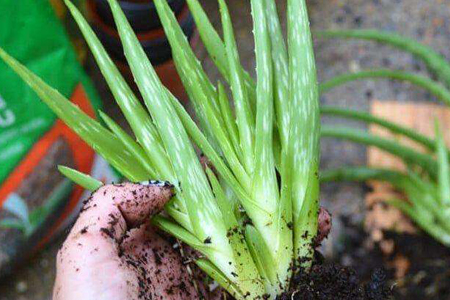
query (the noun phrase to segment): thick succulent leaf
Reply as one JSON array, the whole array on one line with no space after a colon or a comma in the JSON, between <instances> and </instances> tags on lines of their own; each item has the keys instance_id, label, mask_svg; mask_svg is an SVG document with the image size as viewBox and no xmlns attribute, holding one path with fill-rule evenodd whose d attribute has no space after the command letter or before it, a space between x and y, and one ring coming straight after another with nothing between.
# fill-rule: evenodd
<instances>
[{"instance_id":1,"label":"thick succulent leaf","mask_svg":"<svg viewBox=\"0 0 450 300\"><path fill-rule=\"evenodd\" d=\"M222 213L224 223L227 228L227 231L230 232L230 230L239 230L239 224L234 214L234 210L233 203L228 200L216 176L213 171L207 167L206 172L214 193L219 207Z\"/></svg>"},{"instance_id":2,"label":"thick succulent leaf","mask_svg":"<svg viewBox=\"0 0 450 300\"><path fill-rule=\"evenodd\" d=\"M448 217L433 198L435 194L430 188L429 184L421 179L418 175L413 173L405 174L395 171L387 169L376 169L364 167L352 167L333 170L327 170L321 174L321 182L336 181L356 181L379 180L391 183L395 187L400 191L406 194L411 204L403 200L390 199L388 203L400 209L413 220L422 228L439 241L445 244L449 242L450 227L448 227Z\"/></svg>"},{"instance_id":3,"label":"thick succulent leaf","mask_svg":"<svg viewBox=\"0 0 450 300\"><path fill-rule=\"evenodd\" d=\"M77 106L72 103L68 100L56 90L51 87L5 52L4 50L0 48L0 57L15 71L62 120L92 147L95 151L101 155L112 165L127 178L133 181L142 181L148 179L148 174L135 157L126 149L122 145L121 141L97 122L88 116Z\"/></svg>"},{"instance_id":4,"label":"thick succulent leaf","mask_svg":"<svg viewBox=\"0 0 450 300\"><path fill-rule=\"evenodd\" d=\"M196 104L203 113L206 119L207 125L215 139L223 154L227 161L229 166L243 186L250 186L250 178L241 163L235 151L232 143L227 131L222 117L219 118L219 112L215 109L213 104L207 97L202 88L198 83L201 79L198 77L196 72L190 72L191 68L187 65L185 65L186 60L180 60L179 68L183 71L179 73L184 80L188 80L189 82L188 86L191 91L191 101L195 102Z\"/></svg>"},{"instance_id":5,"label":"thick succulent leaf","mask_svg":"<svg viewBox=\"0 0 450 300\"><path fill-rule=\"evenodd\" d=\"M148 172L150 178L154 178L154 179L158 178L150 163L149 159L145 152L139 144L131 137L116 123L112 119L102 112L100 112L100 116L108 127L122 142L125 146L136 158Z\"/></svg>"},{"instance_id":6,"label":"thick succulent leaf","mask_svg":"<svg viewBox=\"0 0 450 300\"><path fill-rule=\"evenodd\" d=\"M290 166L296 171L292 174L293 214L295 255L299 257L312 256L313 252L310 246L304 246L311 243L317 230L318 198L319 190L309 190L310 199L305 197L309 187L317 187L318 176L311 176L312 170L316 170L319 163L319 145L320 123L317 80L313 47L309 25L308 15L305 0L288 0L288 44L290 77L289 81L291 107L296 109L291 109L289 146ZM303 209L304 205L310 206L311 210L307 213ZM311 234L305 240L304 236L307 232ZM309 205L305 202L310 202L314 205Z\"/></svg>"},{"instance_id":7,"label":"thick succulent leaf","mask_svg":"<svg viewBox=\"0 0 450 300\"><path fill-rule=\"evenodd\" d=\"M243 71L240 62L236 43L232 26L232 23L228 8L224 0L219 0L220 9L223 27L225 44L229 67L230 84L233 96L234 104L236 115L236 121L239 133L240 143L243 153L244 165L248 173L252 173L254 166L254 117L247 92L247 89L244 83Z\"/></svg>"},{"instance_id":8,"label":"thick succulent leaf","mask_svg":"<svg viewBox=\"0 0 450 300\"><path fill-rule=\"evenodd\" d=\"M330 137L347 139L359 143L370 146L375 146L396 156L408 163L420 166L432 176L437 177L437 163L432 156L424 153L421 153L407 146L402 145L392 140L376 136L363 131L350 128L340 128L325 126L321 130L322 137Z\"/></svg>"},{"instance_id":9,"label":"thick succulent leaf","mask_svg":"<svg viewBox=\"0 0 450 300\"><path fill-rule=\"evenodd\" d=\"M401 181L406 180L406 175L399 172L388 169L381 169L365 167L347 167L345 168L336 169L332 170L328 170L321 172L320 177L321 182L342 181L365 181L374 179L377 180L383 180L391 183L396 186Z\"/></svg>"},{"instance_id":10,"label":"thick succulent leaf","mask_svg":"<svg viewBox=\"0 0 450 300\"><path fill-rule=\"evenodd\" d=\"M205 94L205 95L211 102L216 100L215 94L216 90L215 88L204 71L200 63L190 46L189 42L184 34L182 29L178 22L176 17L166 0L155 0L154 2L160 19L169 42L170 43L173 55L177 57L178 60L182 60L183 64L191 68L189 73L196 74L200 80L197 81L197 82ZM218 113L218 109L217 105L213 107Z\"/></svg>"},{"instance_id":11,"label":"thick succulent leaf","mask_svg":"<svg viewBox=\"0 0 450 300\"><path fill-rule=\"evenodd\" d=\"M243 159L242 149L239 141L239 134L233 113L230 103L224 87L219 81L218 86L218 99L220 109L220 113L222 114L227 131L236 153L240 158L242 163Z\"/></svg>"},{"instance_id":12,"label":"thick succulent leaf","mask_svg":"<svg viewBox=\"0 0 450 300\"><path fill-rule=\"evenodd\" d=\"M208 53L222 75L228 82L231 82L229 72L229 65L226 51L226 47L219 35L212 25L198 0L187 0L187 2L194 18L198 31ZM254 111L256 97L255 93L256 89L255 83L251 77L247 72L243 71L246 86L252 108Z\"/></svg>"},{"instance_id":13,"label":"thick succulent leaf","mask_svg":"<svg viewBox=\"0 0 450 300\"><path fill-rule=\"evenodd\" d=\"M277 286L278 282L276 267L277 263L272 256L271 252L266 243L262 237L259 231L253 226L247 225L245 228L245 237L248 246L253 257L253 259L263 280L267 290L273 292L274 296L278 294L280 288L281 287Z\"/></svg>"},{"instance_id":14,"label":"thick succulent leaf","mask_svg":"<svg viewBox=\"0 0 450 300\"><path fill-rule=\"evenodd\" d=\"M217 144L217 139L209 123L204 107L198 98L198 95L194 94L197 92L201 92L201 88L197 84L192 82L192 75L190 67L184 68L184 61L179 53L174 53L173 58L179 75L187 94L190 101L190 106L194 109L195 115L200 127L204 133L208 140L217 152L221 153L221 150Z\"/></svg>"},{"instance_id":15,"label":"thick succulent leaf","mask_svg":"<svg viewBox=\"0 0 450 300\"><path fill-rule=\"evenodd\" d=\"M195 261L199 268L207 274L236 299L245 299L246 297L240 289L232 282L216 267L209 261L205 259L199 259Z\"/></svg>"},{"instance_id":16,"label":"thick succulent leaf","mask_svg":"<svg viewBox=\"0 0 450 300\"><path fill-rule=\"evenodd\" d=\"M290 99L289 94L289 73L288 56L276 5L276 1L272 0L265 0L265 11L267 19L268 30L271 41L272 51L271 50L274 70L274 93L275 99L276 119L281 142L284 148L286 147L289 136Z\"/></svg>"},{"instance_id":17,"label":"thick succulent leaf","mask_svg":"<svg viewBox=\"0 0 450 300\"><path fill-rule=\"evenodd\" d=\"M260 295L264 293L263 289L254 289L259 286L259 280L256 270L251 268L252 261L248 261L249 265L245 265L246 270L239 270L239 273L234 273L226 275L215 265L208 260L200 259L205 263L200 263L200 268L201 268L224 288L229 290L229 286L232 287L231 291L240 291L235 295L240 297L239 299L245 299L239 296L248 292L252 294L253 293ZM216 250L211 248L209 245L200 241L193 235L176 224L161 216L157 216L152 219L152 221L155 225L197 250L210 257ZM242 292L242 287L250 287L250 289ZM234 276L231 274L239 274L239 276ZM244 273L250 271L253 271L249 274ZM245 255L250 255L245 253L241 253ZM239 285L235 283L239 281ZM239 263L243 263L241 260ZM244 275L250 275L249 277Z\"/></svg>"},{"instance_id":18,"label":"thick succulent leaf","mask_svg":"<svg viewBox=\"0 0 450 300\"><path fill-rule=\"evenodd\" d=\"M194 248L205 253L206 253L212 250L194 235L170 220L162 216L159 215L152 218L152 223L175 237L180 240Z\"/></svg>"},{"instance_id":19,"label":"thick succulent leaf","mask_svg":"<svg viewBox=\"0 0 450 300\"><path fill-rule=\"evenodd\" d=\"M275 270L283 288L289 284L289 268L292 262L292 232L287 224L292 216L283 216L279 214L279 194L273 150L274 98L274 76L272 48L265 8L264 1L252 0L251 4L254 23L254 29L256 53L257 93L257 108L255 134L255 165L252 198L259 202L272 215L267 219L261 218L260 214L254 215L259 212L247 212L250 217L271 251L274 261L276 261Z\"/></svg>"},{"instance_id":20,"label":"thick succulent leaf","mask_svg":"<svg viewBox=\"0 0 450 300\"><path fill-rule=\"evenodd\" d=\"M411 206L407 204L404 200L393 199L388 201L388 204L392 205L400 210L406 215L410 217L418 226L424 230L434 238L438 241L447 246L450 246L450 232L444 229L437 224L432 222L426 218L424 218L422 214Z\"/></svg>"},{"instance_id":21,"label":"thick succulent leaf","mask_svg":"<svg viewBox=\"0 0 450 300\"><path fill-rule=\"evenodd\" d=\"M169 180L173 179L173 172L157 131L150 117L125 80L113 62L89 25L77 8L70 2L70 1L65 0L68 7L85 38L116 101L120 107L131 127L138 141L143 147L149 158L152 166L155 170L159 179L164 180ZM150 164L147 161L146 165Z\"/></svg>"},{"instance_id":22,"label":"thick succulent leaf","mask_svg":"<svg viewBox=\"0 0 450 300\"><path fill-rule=\"evenodd\" d=\"M103 184L102 182L88 175L68 167L62 166L58 166L58 169L63 175L71 180L85 189L90 191L94 191L100 188Z\"/></svg>"},{"instance_id":23,"label":"thick succulent leaf","mask_svg":"<svg viewBox=\"0 0 450 300\"><path fill-rule=\"evenodd\" d=\"M386 119L378 117L366 112L359 111L336 107L330 106L323 106L323 104L320 108L321 113L326 115L339 116L369 123L378 125L383 127L396 134L400 134L412 140L421 144L430 150L434 152L436 147L435 141L407 127L402 126L389 121Z\"/></svg>"},{"instance_id":24,"label":"thick succulent leaf","mask_svg":"<svg viewBox=\"0 0 450 300\"><path fill-rule=\"evenodd\" d=\"M438 190L438 186L437 182L429 180L431 179L426 176L426 174L421 173L420 170L414 170L413 168L409 168L407 174L412 181L414 181L414 186L418 187L422 189L424 193L430 194L433 198L437 199L439 196Z\"/></svg>"},{"instance_id":25,"label":"thick succulent leaf","mask_svg":"<svg viewBox=\"0 0 450 300\"><path fill-rule=\"evenodd\" d=\"M384 78L405 81L421 87L429 92L446 105L450 105L450 91L445 86L440 83L426 77L403 71L381 70L370 70L368 71L364 71L340 75L320 84L320 92L323 93L327 92L333 88L355 80Z\"/></svg>"},{"instance_id":26,"label":"thick succulent leaf","mask_svg":"<svg viewBox=\"0 0 450 300\"><path fill-rule=\"evenodd\" d=\"M436 121L436 143L438 164L439 168L438 171L438 183L440 194L440 200L442 205L448 210L450 210L450 171L448 154L447 149L443 135L443 134L439 127L439 125Z\"/></svg>"},{"instance_id":27,"label":"thick succulent leaf","mask_svg":"<svg viewBox=\"0 0 450 300\"><path fill-rule=\"evenodd\" d=\"M222 40L217 32L214 28L204 10L201 4L196 0L188 0L186 1L193 16L198 30L200 35L211 58L221 73L225 78L228 78L228 65L227 61L225 48Z\"/></svg>"},{"instance_id":28,"label":"thick succulent leaf","mask_svg":"<svg viewBox=\"0 0 450 300\"><path fill-rule=\"evenodd\" d=\"M249 209L259 210L263 213L269 214L265 210L249 197L251 191L244 188L236 179L232 172L229 169L222 159L214 149L183 107L174 97L171 97L171 101L189 135L194 142L208 158L221 176L226 181L236 194L241 202L241 204Z\"/></svg>"},{"instance_id":29,"label":"thick succulent leaf","mask_svg":"<svg viewBox=\"0 0 450 300\"><path fill-rule=\"evenodd\" d=\"M315 33L316 37L333 38L354 38L375 41L395 47L408 52L423 60L431 72L438 76L443 83L448 87L450 87L450 65L446 59L432 48L420 43L413 39L405 37L395 33L379 31L377 30L332 30L328 31L320 31Z\"/></svg>"},{"instance_id":30,"label":"thick succulent leaf","mask_svg":"<svg viewBox=\"0 0 450 300\"><path fill-rule=\"evenodd\" d=\"M273 68L271 51L271 45L263 3L263 1L251 0L254 23L254 28L256 52L257 94L257 110L255 132L255 149L254 153L255 169L253 173L253 198L258 200L268 211L275 212L278 201L278 189L276 177L273 150L273 130L274 110L273 95L274 97L273 82Z\"/></svg>"},{"instance_id":31,"label":"thick succulent leaf","mask_svg":"<svg viewBox=\"0 0 450 300\"><path fill-rule=\"evenodd\" d=\"M189 232L193 232L193 229L189 219L189 215L186 213L181 211L174 205L166 205L165 210L170 216L184 228Z\"/></svg>"},{"instance_id":32,"label":"thick succulent leaf","mask_svg":"<svg viewBox=\"0 0 450 300\"><path fill-rule=\"evenodd\" d=\"M429 222L436 223L436 225L441 227L450 232L450 225L448 221L449 216L447 212L443 210L442 206L436 198L432 195L421 190L414 186L415 182L411 181L410 184L403 188L404 193L407 195L409 202L413 204L414 209L425 219Z\"/></svg>"},{"instance_id":33,"label":"thick succulent leaf","mask_svg":"<svg viewBox=\"0 0 450 300\"><path fill-rule=\"evenodd\" d=\"M231 278L230 281L238 281L240 289L244 294L257 292L259 294L264 294L264 287L260 284L261 278L247 246L247 245L244 241L244 236L242 227L239 224L234 214L234 209L233 204L226 196L215 174L209 169L207 169L207 173L216 198L216 200L223 216L223 220L227 228L227 236L232 247L234 258L234 266L238 275L237 278ZM261 291L255 291L255 284L259 289Z\"/></svg>"}]
</instances>

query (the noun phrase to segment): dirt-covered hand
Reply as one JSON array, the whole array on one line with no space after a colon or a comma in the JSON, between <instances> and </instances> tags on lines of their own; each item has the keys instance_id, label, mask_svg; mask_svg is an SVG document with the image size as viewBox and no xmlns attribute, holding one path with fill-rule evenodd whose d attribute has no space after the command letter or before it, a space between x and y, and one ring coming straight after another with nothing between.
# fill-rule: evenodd
<instances>
[{"instance_id":1,"label":"dirt-covered hand","mask_svg":"<svg viewBox=\"0 0 450 300\"><path fill-rule=\"evenodd\" d=\"M96 191L86 203L78 219L58 254L57 263L57 276L54 289L53 300L96 300L179 299L200 299L192 279L188 274L180 255L158 232L147 223L150 216L160 212L165 204L173 195L173 188L170 184L162 183L137 184L126 183L126 184L105 186Z\"/></svg>"}]
</instances>

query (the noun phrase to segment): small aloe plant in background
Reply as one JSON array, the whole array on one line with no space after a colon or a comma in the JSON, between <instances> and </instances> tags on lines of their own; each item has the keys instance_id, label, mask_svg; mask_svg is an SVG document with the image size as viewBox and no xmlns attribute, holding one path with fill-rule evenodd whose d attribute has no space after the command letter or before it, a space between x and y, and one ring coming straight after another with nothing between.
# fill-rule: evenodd
<instances>
[{"instance_id":1,"label":"small aloe plant in background","mask_svg":"<svg viewBox=\"0 0 450 300\"><path fill-rule=\"evenodd\" d=\"M396 156L402 159L409 168L406 173L388 169L363 167L350 167L334 170L329 170L322 173L322 181L357 181L378 180L390 183L394 187L401 192L407 197L407 202L403 199L386 199L387 203L401 210L404 214L408 216L421 228L435 239L446 246L450 247L450 182L449 153L445 145L442 133L436 125L436 148L437 160L435 161L433 157L427 157L433 165L428 172L415 163L413 156L409 159L402 155L402 151L412 151L408 148L399 148L399 152ZM390 140L384 140L384 142L392 143L392 146L396 146L403 147ZM381 148L393 154L389 149L380 147ZM330 132L325 132L331 136L335 135ZM414 155L424 155L418 152ZM372 137L375 139L382 139L377 137ZM370 144L363 141L362 144Z\"/></svg>"},{"instance_id":2,"label":"small aloe plant in background","mask_svg":"<svg viewBox=\"0 0 450 300\"><path fill-rule=\"evenodd\" d=\"M100 154L130 181L138 182L150 179L167 180L175 185L176 195L166 207L168 217L158 216L153 219L154 224L202 253L204 258L198 259L195 263L237 299L272 299L288 289L294 266L300 265L307 269L312 264L314 240L318 230L319 188L319 106L315 64L305 0L288 0L288 20L287 47L282 33L275 0L251 0L254 28L257 78L254 82L241 65L228 9L224 0L219 0L223 29L223 38L218 35L197 0L187 1L207 50L231 89L233 110L223 83L215 85L209 80L191 48L166 0L154 0L156 7L172 49L174 60L195 111L199 127L191 118L180 103L161 83L138 41L116 0L109 0L126 56L145 105L138 100L79 11L70 2L66 2L86 39L103 74L134 135L130 136L109 117L101 113L107 128L85 115L75 106L1 49L0 57L18 73L52 110ZM89 176L67 168L62 168L63 174L92 191L102 185ZM194 147L199 147L215 168L203 170Z\"/></svg>"},{"instance_id":3,"label":"small aloe plant in background","mask_svg":"<svg viewBox=\"0 0 450 300\"><path fill-rule=\"evenodd\" d=\"M410 147L403 145L392 139L387 139L359 130L351 128L340 128L324 126L322 130L322 136L347 139L362 144L379 148L403 160L408 167L407 173L384 169L375 169L364 167L353 167L327 171L322 174L322 181L339 180L363 181L373 179L389 182L396 188L407 196L408 201L393 199L388 199L389 203L403 211L408 216L421 228L442 244L450 247L450 185L449 162L450 152L445 144L442 131L436 124L436 136L434 140L413 130L367 113L329 106L321 106L321 114L342 117L380 126L397 135L403 136L423 146L427 151L418 151ZM430 72L436 76L437 80L420 75L403 71L389 70L372 70L340 75L321 84L319 89L322 94L333 88L354 80L385 78L406 81L426 90L444 104L450 107L450 63L442 56L433 49L414 40L392 33L373 30L336 30L317 32L317 37L330 38L353 38L374 41L398 48L412 54L424 62Z\"/></svg>"}]
</instances>

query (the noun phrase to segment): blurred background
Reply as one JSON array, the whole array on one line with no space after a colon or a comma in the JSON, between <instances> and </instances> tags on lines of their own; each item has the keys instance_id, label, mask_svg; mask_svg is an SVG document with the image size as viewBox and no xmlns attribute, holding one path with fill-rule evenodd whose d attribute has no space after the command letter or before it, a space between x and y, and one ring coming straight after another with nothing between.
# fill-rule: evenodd
<instances>
[{"instance_id":1,"label":"blurred background","mask_svg":"<svg viewBox=\"0 0 450 300\"><path fill-rule=\"evenodd\" d=\"M44 175L40 173L37 179L26 177L43 196L34 203L27 202L27 192L17 187L17 194L22 195L22 202L8 198L11 208L7 211L0 212L0 219L17 220L14 224L0 228L0 300L50 300L55 272L55 260L57 251L65 236L64 225L70 223L71 217L76 214L76 202L82 197L82 193L76 194L74 187L68 187L64 193L64 180L55 175L55 165L60 163L77 166L78 159L65 154L67 145L61 145L53 141L53 155L39 166L48 169ZM450 0L308 0L312 30L334 29L373 28L395 32L415 39L431 47L450 59ZM77 82L92 82L92 91L84 91L93 102L94 107L101 107L120 124L124 123L100 74L76 27L60 0L50 0L48 9L43 8L47 3L38 5L44 12L27 15L27 7L10 0L0 0L0 20L8 14L10 20L36 18L36 24L49 27L48 18L54 18L54 24L61 24L61 31L56 30L53 37L58 36L60 47L74 47L73 58L70 49L58 67L52 67L53 78L49 73L49 81L58 85L62 75L56 73L59 67L72 82L65 93L77 97ZM368 187L362 184L340 183L332 183L322 186L322 204L334 214L333 234L321 250L327 258L343 264L354 265L372 259L382 267L391 268L389 263L399 264L398 260L384 258L382 252L369 241L363 228L366 209L365 197ZM352 40L316 39L315 44L319 80L323 81L339 74L373 68L390 68L426 74L426 67L412 56L388 47L377 44ZM150 0L120 1L120 2L163 81L175 94L189 104L171 61L170 50ZM406 83L386 80L352 82L322 96L321 103L369 111L373 100L418 103L437 102L430 94ZM97 33L124 74L129 74L107 4L105 0L80 0L77 4L88 17ZM228 0L242 61L247 70L253 73L254 55L249 1ZM322 139L322 168L331 168L346 165L363 165L367 163L367 152L365 147L333 139ZM194 24L183 0L169 1L191 43L213 81L221 78L197 37ZM22 35L17 34L25 23L0 21L0 42L7 50L15 44L32 47L36 43L53 38L35 30ZM117 175L97 158L90 157L91 162L89 166L96 177L105 180L114 180ZM216 1L201 0L215 26L220 30L220 21ZM327 124L343 124L365 129L363 124L324 117L323 122ZM0 94L6 98L8 88L4 81L0 85ZM35 67L39 62L30 60L23 48L19 53ZM51 214L66 212L66 218L62 221ZM280 13L284 16L285 0L279 0ZM59 190L60 195L53 203L48 200ZM361 270L362 276L369 276L370 270ZM427 299L449 299L438 295ZM53 55L52 50L42 54ZM65 70L71 66L77 71ZM443 276L450 278L450 274L444 272ZM0 110L4 107L0 99ZM448 258L450 254L444 251ZM402 275L408 275L406 270Z\"/></svg>"}]
</instances>

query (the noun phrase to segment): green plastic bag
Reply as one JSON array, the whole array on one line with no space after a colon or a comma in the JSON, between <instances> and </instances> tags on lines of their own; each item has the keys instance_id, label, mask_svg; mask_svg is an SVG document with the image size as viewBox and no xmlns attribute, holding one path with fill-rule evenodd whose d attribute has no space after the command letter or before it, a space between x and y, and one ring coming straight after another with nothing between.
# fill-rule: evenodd
<instances>
[{"instance_id":1,"label":"green plastic bag","mask_svg":"<svg viewBox=\"0 0 450 300\"><path fill-rule=\"evenodd\" d=\"M112 181L115 177L110 167L55 116L29 87L10 69L4 63L0 64L0 276L8 273L15 264L28 256L50 240L52 236L68 225L78 211L81 201L87 194L79 187L75 186L61 175L56 168L58 164L70 166L105 181ZM0 0L0 46L89 114L93 117L101 104L89 79L78 62L70 40L64 28L47 0Z\"/></svg>"}]
</instances>

